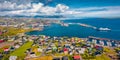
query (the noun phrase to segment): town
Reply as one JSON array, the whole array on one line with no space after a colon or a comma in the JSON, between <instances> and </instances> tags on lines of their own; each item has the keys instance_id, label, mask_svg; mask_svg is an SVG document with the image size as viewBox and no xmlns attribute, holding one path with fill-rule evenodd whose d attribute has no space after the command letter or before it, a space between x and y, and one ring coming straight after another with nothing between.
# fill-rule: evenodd
<instances>
[{"instance_id":1,"label":"town","mask_svg":"<svg viewBox=\"0 0 120 60\"><path fill-rule=\"evenodd\" d=\"M61 37L54 36L54 37L43 35L30 35L24 34L27 32L36 30L40 30L40 31L44 29L44 26L49 26L53 23L61 24L59 23L62 23L58 20L45 20L37 19L33 21L33 19L17 19L19 18L15 19L7 18L6 19L0 18L0 60L90 60L119 60L120 58L120 41L103 38L95 37L91 36L85 37L87 38L73 37L69 37L65 36Z\"/></svg>"}]
</instances>

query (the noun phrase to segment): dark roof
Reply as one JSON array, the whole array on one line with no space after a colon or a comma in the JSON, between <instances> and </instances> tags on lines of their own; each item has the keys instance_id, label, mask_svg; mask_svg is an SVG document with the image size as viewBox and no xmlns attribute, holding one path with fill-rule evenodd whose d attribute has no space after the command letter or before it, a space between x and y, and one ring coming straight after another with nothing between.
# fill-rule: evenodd
<instances>
[{"instance_id":1,"label":"dark roof","mask_svg":"<svg viewBox=\"0 0 120 60\"><path fill-rule=\"evenodd\" d=\"M53 58L53 60L60 60L60 58Z\"/></svg>"},{"instance_id":2,"label":"dark roof","mask_svg":"<svg viewBox=\"0 0 120 60\"><path fill-rule=\"evenodd\" d=\"M31 52L30 54L35 54L35 52Z\"/></svg>"},{"instance_id":3,"label":"dark roof","mask_svg":"<svg viewBox=\"0 0 120 60\"><path fill-rule=\"evenodd\" d=\"M63 60L68 60L68 57L67 56L63 56L62 59Z\"/></svg>"}]
</instances>

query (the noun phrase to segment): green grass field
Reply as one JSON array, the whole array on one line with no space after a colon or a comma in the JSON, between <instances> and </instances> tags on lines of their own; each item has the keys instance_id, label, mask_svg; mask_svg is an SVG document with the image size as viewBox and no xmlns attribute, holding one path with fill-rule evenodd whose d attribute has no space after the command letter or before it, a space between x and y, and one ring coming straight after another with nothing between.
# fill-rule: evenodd
<instances>
[{"instance_id":1,"label":"green grass field","mask_svg":"<svg viewBox=\"0 0 120 60\"><path fill-rule=\"evenodd\" d=\"M109 57L104 54L100 55L102 56L98 56L97 55L96 60L111 60Z\"/></svg>"},{"instance_id":2,"label":"green grass field","mask_svg":"<svg viewBox=\"0 0 120 60\"><path fill-rule=\"evenodd\" d=\"M25 43L25 44L16 50L12 53L9 55L16 56L24 56L25 54L26 49L30 48L33 42L30 41L30 42Z\"/></svg>"}]
</instances>

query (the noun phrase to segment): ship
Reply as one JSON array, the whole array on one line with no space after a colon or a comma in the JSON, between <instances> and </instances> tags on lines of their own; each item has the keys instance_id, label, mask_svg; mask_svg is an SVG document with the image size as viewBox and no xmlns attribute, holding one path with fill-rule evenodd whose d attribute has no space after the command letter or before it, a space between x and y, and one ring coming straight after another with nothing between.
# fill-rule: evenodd
<instances>
[{"instance_id":1,"label":"ship","mask_svg":"<svg viewBox=\"0 0 120 60\"><path fill-rule=\"evenodd\" d=\"M101 27L96 30L100 31L111 31L111 29L107 28L106 28Z\"/></svg>"}]
</instances>

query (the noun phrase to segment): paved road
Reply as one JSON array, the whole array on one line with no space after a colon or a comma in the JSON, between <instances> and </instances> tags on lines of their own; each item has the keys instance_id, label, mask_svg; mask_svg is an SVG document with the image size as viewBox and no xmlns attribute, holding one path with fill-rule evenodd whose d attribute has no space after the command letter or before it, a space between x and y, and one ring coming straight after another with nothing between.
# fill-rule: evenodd
<instances>
[{"instance_id":1,"label":"paved road","mask_svg":"<svg viewBox=\"0 0 120 60\"><path fill-rule=\"evenodd\" d=\"M44 50L41 55L42 56L44 56L46 51L48 48L52 43L52 41L50 41L48 45Z\"/></svg>"}]
</instances>

